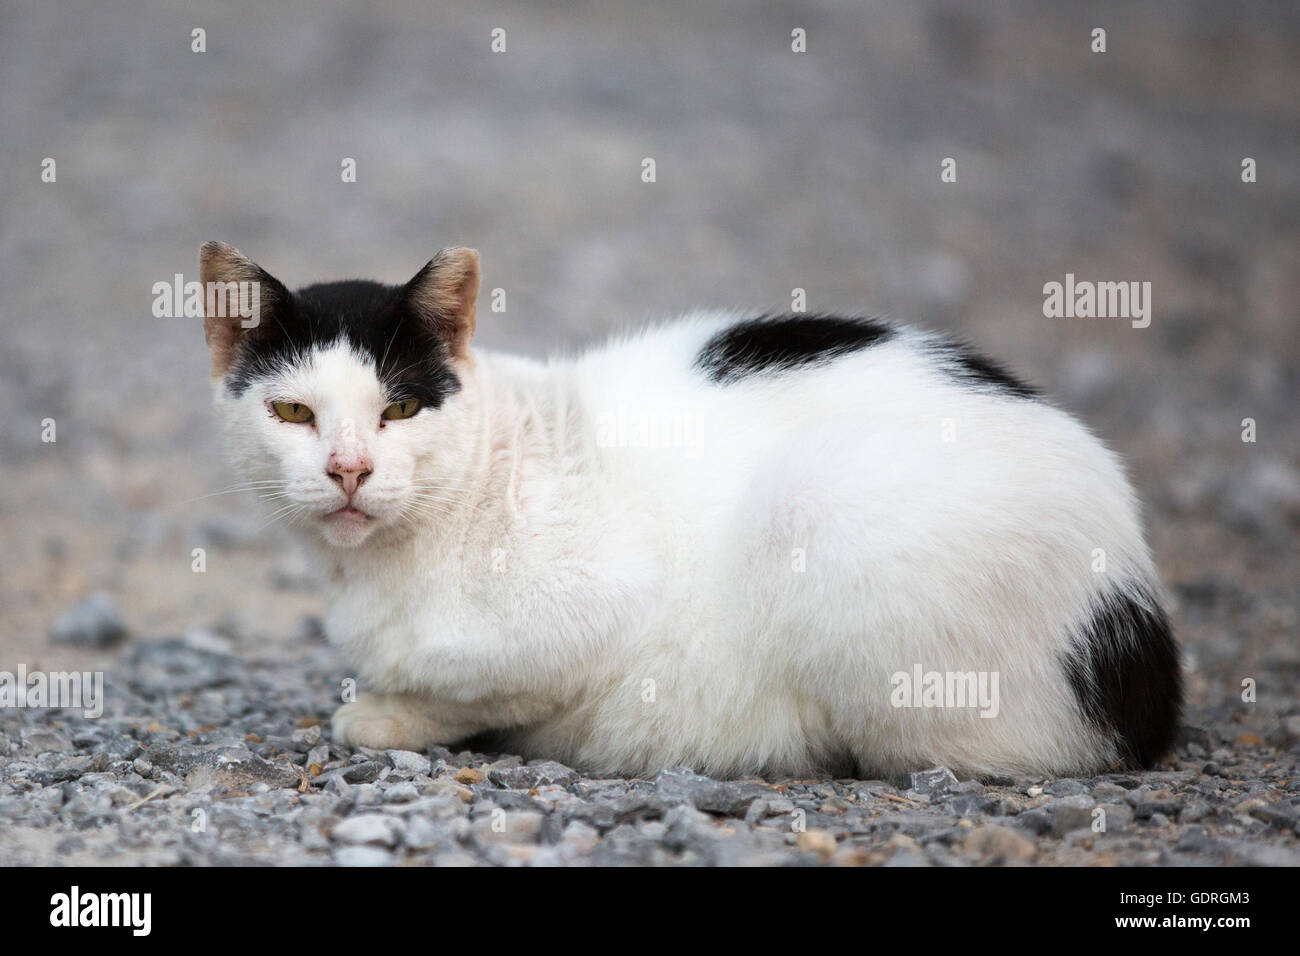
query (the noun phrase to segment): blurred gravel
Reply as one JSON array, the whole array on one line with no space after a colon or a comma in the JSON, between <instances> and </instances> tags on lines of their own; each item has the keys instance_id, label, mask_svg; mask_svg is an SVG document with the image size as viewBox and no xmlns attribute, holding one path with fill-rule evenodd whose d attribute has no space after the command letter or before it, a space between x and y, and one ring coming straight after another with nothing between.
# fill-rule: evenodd
<instances>
[{"instance_id":1,"label":"blurred gravel","mask_svg":"<svg viewBox=\"0 0 1300 956\"><path fill-rule=\"evenodd\" d=\"M109 714L90 722L58 712L0 711L0 862L678 861L1295 863L1296 745L1300 738L1300 231L1300 11L1293 2L907 3L530 4L396 1L362 8L294 9L245 1L197 10L160 0L15 0L0 7L0 492L0 668L106 670ZM319 640L320 592L253 497L217 495L232 482L215 441L201 333L194 320L152 317L152 283L193 276L199 243L230 240L290 284L355 275L404 281L441 245L465 241L483 252L485 289L505 289L507 312L481 311L480 342L537 355L691 307L788 308L792 288L807 289L809 308L878 312L958 333L1008 362L1085 420L1129 462L1187 658L1191 728L1170 768L1130 778L954 784L938 771L913 781L720 784L673 772L652 781L593 781L484 754L342 755L304 724L328 717L342 675ZM1153 282L1153 324L1043 318L1042 286L1065 276ZM1090 53L1089 32L1105 26L1109 51ZM790 53L792 28L808 30L808 53ZM489 52L490 30L507 29L508 52ZM957 159L957 183L938 181L942 158ZM358 182L340 182L342 157L358 160ZM190 52L191 30L207 29L207 53ZM657 159L658 182L639 181L645 156ZM40 182L43 158L57 159L57 183ZM1245 156L1258 161L1258 182L1240 182ZM1096 804L1106 811L1104 835L1087 828Z\"/></svg>"}]
</instances>

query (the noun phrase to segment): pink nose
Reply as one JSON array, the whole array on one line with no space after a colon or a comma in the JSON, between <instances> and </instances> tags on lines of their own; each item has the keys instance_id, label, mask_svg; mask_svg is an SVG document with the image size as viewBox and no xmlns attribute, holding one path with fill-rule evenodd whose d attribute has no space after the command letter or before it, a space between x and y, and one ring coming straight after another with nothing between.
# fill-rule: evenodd
<instances>
[{"instance_id":1,"label":"pink nose","mask_svg":"<svg viewBox=\"0 0 1300 956\"><path fill-rule=\"evenodd\" d=\"M365 480L372 472L372 466L368 458L351 456L345 458L340 456L331 456L326 468L326 472L329 477L341 486L350 499Z\"/></svg>"}]
</instances>

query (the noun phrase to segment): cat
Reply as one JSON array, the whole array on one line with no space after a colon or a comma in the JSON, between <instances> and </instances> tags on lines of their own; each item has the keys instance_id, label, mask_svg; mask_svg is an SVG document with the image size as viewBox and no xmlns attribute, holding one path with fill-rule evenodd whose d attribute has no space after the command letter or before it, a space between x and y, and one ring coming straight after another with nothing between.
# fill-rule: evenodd
<instances>
[{"instance_id":1,"label":"cat","mask_svg":"<svg viewBox=\"0 0 1300 956\"><path fill-rule=\"evenodd\" d=\"M489 733L510 752L561 761L595 775L647 775L674 764L715 776L896 775L942 764L960 775L1079 774L1152 766L1171 746L1181 703L1180 661L1130 485L1116 456L1075 419L997 363L937 334L869 317L698 313L618 339L575 358L544 361L473 349L480 258L470 248L444 248L403 286L349 280L290 290L232 247L210 242L200 249L202 283L254 282L261 295L255 321L210 310L205 322L216 402L237 470L275 496L321 570L330 599L325 632L346 654L366 690L332 716L333 741L344 746L422 751Z\"/></svg>"}]
</instances>

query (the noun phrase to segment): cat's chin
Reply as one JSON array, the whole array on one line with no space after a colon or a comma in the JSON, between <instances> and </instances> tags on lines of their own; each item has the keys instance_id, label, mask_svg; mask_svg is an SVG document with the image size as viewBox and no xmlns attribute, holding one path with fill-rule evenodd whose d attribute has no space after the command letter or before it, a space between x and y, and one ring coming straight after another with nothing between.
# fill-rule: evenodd
<instances>
[{"instance_id":1,"label":"cat's chin","mask_svg":"<svg viewBox=\"0 0 1300 956\"><path fill-rule=\"evenodd\" d=\"M374 517L352 508L346 508L325 515L318 519L318 525L325 541L332 546L345 548L356 547L370 537L379 524Z\"/></svg>"}]
</instances>

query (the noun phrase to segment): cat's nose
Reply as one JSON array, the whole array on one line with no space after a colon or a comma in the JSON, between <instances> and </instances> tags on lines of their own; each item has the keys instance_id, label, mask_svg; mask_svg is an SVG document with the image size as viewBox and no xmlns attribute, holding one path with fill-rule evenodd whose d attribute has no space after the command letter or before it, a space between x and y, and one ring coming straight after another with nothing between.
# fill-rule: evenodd
<instances>
[{"instance_id":1,"label":"cat's nose","mask_svg":"<svg viewBox=\"0 0 1300 956\"><path fill-rule=\"evenodd\" d=\"M368 459L362 457L343 459L333 457L327 465L326 472L329 478L338 483L350 499L373 471Z\"/></svg>"}]
</instances>

